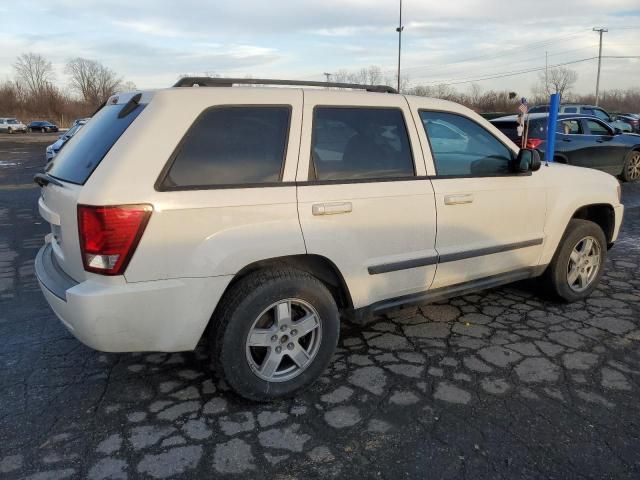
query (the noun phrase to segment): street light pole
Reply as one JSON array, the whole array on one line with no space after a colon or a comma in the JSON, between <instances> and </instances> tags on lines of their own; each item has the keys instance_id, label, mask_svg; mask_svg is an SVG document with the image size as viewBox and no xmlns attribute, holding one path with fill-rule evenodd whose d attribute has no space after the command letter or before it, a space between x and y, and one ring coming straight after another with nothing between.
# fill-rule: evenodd
<instances>
[{"instance_id":1,"label":"street light pole","mask_svg":"<svg viewBox=\"0 0 640 480\"><path fill-rule=\"evenodd\" d=\"M598 28L600 29L594 27L593 30L595 32L599 32L599 49L598 60L597 77L596 86L595 101L595 105L598 106L599 98L599 93L600 75L601 69L602 47L602 40L604 32L608 32L608 28Z\"/></svg>"},{"instance_id":2,"label":"street light pole","mask_svg":"<svg viewBox=\"0 0 640 480\"><path fill-rule=\"evenodd\" d=\"M396 29L399 35L398 40L398 57L397 80L397 89L400 93L400 87L401 79L400 81L401 67L401 38L402 32L404 28L402 24L402 0L400 0L399 7L399 25Z\"/></svg>"},{"instance_id":3,"label":"street light pole","mask_svg":"<svg viewBox=\"0 0 640 480\"><path fill-rule=\"evenodd\" d=\"M324 72L323 74L326 78L326 82L328 83L330 82L330 78L332 74L328 72Z\"/></svg>"}]
</instances>

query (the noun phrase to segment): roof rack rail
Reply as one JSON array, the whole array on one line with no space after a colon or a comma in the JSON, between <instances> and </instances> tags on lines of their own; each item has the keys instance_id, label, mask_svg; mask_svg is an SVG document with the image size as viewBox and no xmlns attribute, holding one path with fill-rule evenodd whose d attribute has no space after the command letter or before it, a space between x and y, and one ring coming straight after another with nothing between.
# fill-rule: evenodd
<instances>
[{"instance_id":1,"label":"roof rack rail","mask_svg":"<svg viewBox=\"0 0 640 480\"><path fill-rule=\"evenodd\" d=\"M368 85L347 83L314 81L288 80L263 79L245 78L226 78L204 77L185 77L178 80L172 87L191 87L195 86L206 87L231 87L234 85L268 85L301 86L326 87L356 89L365 90L369 92L392 93L398 93L395 88L385 85Z\"/></svg>"}]
</instances>

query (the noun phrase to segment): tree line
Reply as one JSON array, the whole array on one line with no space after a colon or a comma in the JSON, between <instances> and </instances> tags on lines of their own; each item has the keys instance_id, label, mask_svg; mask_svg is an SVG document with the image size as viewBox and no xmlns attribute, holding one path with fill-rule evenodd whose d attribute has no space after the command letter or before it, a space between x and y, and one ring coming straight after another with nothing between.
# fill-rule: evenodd
<instances>
[{"instance_id":1,"label":"tree line","mask_svg":"<svg viewBox=\"0 0 640 480\"><path fill-rule=\"evenodd\" d=\"M37 53L23 53L14 62L14 78L0 82L0 116L15 116L26 122L33 120L50 120L66 126L75 119L91 115L109 96L118 91L134 90L136 86L132 82L127 82L108 67L95 60L77 57L69 60L65 67L66 82L64 87L58 87L55 83L55 73L51 62ZM472 83L464 92L446 84L431 84L427 85L413 84L408 76L401 76L400 89L402 93L444 99L460 103L480 113L516 113L521 96L528 97L530 105L547 103L550 93L561 93L564 102L573 102L593 104L596 97L592 94L577 94L572 92L578 76L575 71L562 67L557 67L539 73L537 84L532 86L532 96L511 90L484 90L478 83ZM331 81L346 83L397 85L397 76L384 74L379 65L355 70L341 70L329 75ZM601 93L599 105L612 112L629 112L640 113L640 88L606 90Z\"/></svg>"},{"instance_id":2,"label":"tree line","mask_svg":"<svg viewBox=\"0 0 640 480\"><path fill-rule=\"evenodd\" d=\"M25 123L34 120L49 120L67 127L74 119L89 116L116 91L131 90L137 88L131 82L127 82L108 67L95 60L78 57L71 59L66 63L64 71L67 81L64 87L57 87L55 73L52 63L39 54L30 52L19 55L13 64L14 74L13 78L0 83L0 116L11 116L19 118Z\"/></svg>"},{"instance_id":3,"label":"tree line","mask_svg":"<svg viewBox=\"0 0 640 480\"><path fill-rule=\"evenodd\" d=\"M521 98L526 96L529 105L544 104L548 103L549 97L553 92L561 94L563 102L571 102L589 104L595 104L595 94L578 94L573 91L578 77L576 71L563 67L554 67L545 72L539 72L537 81L531 88L532 96L525 92L518 92L511 90L485 90L477 83L473 83L464 91L459 90L448 84L431 84L427 85L413 84L408 76L401 76L400 87L401 92L406 94L444 99L460 103L480 113L500 112L505 113L516 113ZM640 87L605 90L600 93L599 105L611 112L630 113L640 113ZM331 80L337 82L369 84L383 84L397 88L397 75L384 75L382 69L376 65L352 71L341 70L331 75Z\"/></svg>"}]
</instances>

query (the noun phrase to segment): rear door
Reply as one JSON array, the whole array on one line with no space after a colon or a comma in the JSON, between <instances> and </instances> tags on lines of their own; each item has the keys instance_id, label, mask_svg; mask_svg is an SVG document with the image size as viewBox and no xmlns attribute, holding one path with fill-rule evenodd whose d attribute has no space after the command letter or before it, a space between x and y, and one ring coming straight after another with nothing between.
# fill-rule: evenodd
<instances>
[{"instance_id":1,"label":"rear door","mask_svg":"<svg viewBox=\"0 0 640 480\"><path fill-rule=\"evenodd\" d=\"M51 234L47 236L47 241L51 243L56 262L70 276L78 282L86 278L81 256L78 231L77 214L78 199L85 183L123 133L144 109L145 104L139 104L126 114L122 113L128 98L122 97L119 104L113 104L103 107L83 129L74 136L46 168L47 172L54 180L42 188L38 204L41 216L51 225Z\"/></svg>"},{"instance_id":2,"label":"rear door","mask_svg":"<svg viewBox=\"0 0 640 480\"><path fill-rule=\"evenodd\" d=\"M586 154L587 150L592 147L592 139L585 134L580 118L573 119L565 118L558 120L556 133L556 152L564 155L567 159L569 164L579 166L590 167L589 161Z\"/></svg>"},{"instance_id":3,"label":"rear door","mask_svg":"<svg viewBox=\"0 0 640 480\"><path fill-rule=\"evenodd\" d=\"M427 176L418 138L406 100L400 95L370 94L307 90L304 94L304 119L297 179L299 216L308 253L325 256L336 264L345 279L356 307L426 290L433 280L437 258L435 248L436 216L432 186Z\"/></svg>"}]
</instances>

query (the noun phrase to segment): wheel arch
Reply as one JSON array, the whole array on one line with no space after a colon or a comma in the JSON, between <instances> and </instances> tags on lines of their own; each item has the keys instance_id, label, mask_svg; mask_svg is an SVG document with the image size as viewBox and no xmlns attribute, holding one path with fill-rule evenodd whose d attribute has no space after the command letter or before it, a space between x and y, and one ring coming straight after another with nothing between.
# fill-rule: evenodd
<instances>
[{"instance_id":1,"label":"wheel arch","mask_svg":"<svg viewBox=\"0 0 640 480\"><path fill-rule=\"evenodd\" d=\"M317 278L325 284L333 296L339 308L344 309L349 309L353 308L353 303L348 286L342 274L336 265L328 258L320 255L312 254L299 254L295 255L276 257L256 261L245 266L237 272L227 288L227 290L244 277L259 270L279 268L294 268L305 272Z\"/></svg>"},{"instance_id":2,"label":"wheel arch","mask_svg":"<svg viewBox=\"0 0 640 480\"><path fill-rule=\"evenodd\" d=\"M583 206L577 209L572 216L571 219L579 219L588 220L593 222L600 226L604 233L608 244L611 244L615 227L615 212L612 205L605 203L598 203Z\"/></svg>"}]
</instances>

